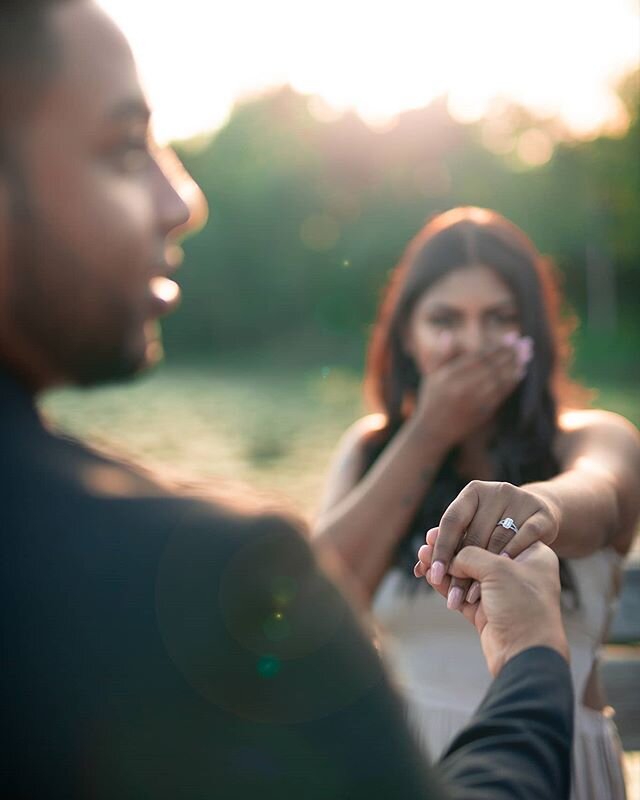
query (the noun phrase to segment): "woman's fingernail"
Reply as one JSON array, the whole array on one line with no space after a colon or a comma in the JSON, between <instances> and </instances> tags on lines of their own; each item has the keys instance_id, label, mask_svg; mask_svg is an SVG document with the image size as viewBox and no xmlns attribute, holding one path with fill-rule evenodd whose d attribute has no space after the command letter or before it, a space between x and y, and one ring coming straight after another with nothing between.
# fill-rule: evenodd
<instances>
[{"instance_id":1,"label":"woman's fingernail","mask_svg":"<svg viewBox=\"0 0 640 800\"><path fill-rule=\"evenodd\" d=\"M467 594L466 601L467 603L472 604L478 601L480 597L480 582L474 581L469 590Z\"/></svg>"},{"instance_id":2,"label":"woman's fingernail","mask_svg":"<svg viewBox=\"0 0 640 800\"><path fill-rule=\"evenodd\" d=\"M506 334L502 338L502 343L506 346L512 346L516 344L519 340L519 335L515 332L511 332Z\"/></svg>"},{"instance_id":3,"label":"woman's fingernail","mask_svg":"<svg viewBox=\"0 0 640 800\"><path fill-rule=\"evenodd\" d=\"M459 587L454 587L449 590L447 601L447 607L452 610L457 610L461 607L463 600L464 594L463 590Z\"/></svg>"},{"instance_id":4,"label":"woman's fingernail","mask_svg":"<svg viewBox=\"0 0 640 800\"><path fill-rule=\"evenodd\" d=\"M421 561L418 561L415 565L413 571L416 578L422 577L424 573L424 570L423 565Z\"/></svg>"},{"instance_id":5,"label":"woman's fingernail","mask_svg":"<svg viewBox=\"0 0 640 800\"><path fill-rule=\"evenodd\" d=\"M430 582L434 585L439 585L444 578L445 572L445 567L443 563L439 561L437 561L431 565L431 578Z\"/></svg>"},{"instance_id":6,"label":"woman's fingernail","mask_svg":"<svg viewBox=\"0 0 640 800\"><path fill-rule=\"evenodd\" d=\"M511 558L511 556L505 551L504 551L500 553L501 558L502 557Z\"/></svg>"}]
</instances>

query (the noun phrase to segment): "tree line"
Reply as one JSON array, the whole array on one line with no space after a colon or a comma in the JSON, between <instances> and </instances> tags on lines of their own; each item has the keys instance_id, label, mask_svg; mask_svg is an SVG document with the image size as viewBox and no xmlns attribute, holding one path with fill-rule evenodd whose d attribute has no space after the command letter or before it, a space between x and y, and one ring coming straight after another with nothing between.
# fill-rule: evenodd
<instances>
[{"instance_id":1,"label":"tree line","mask_svg":"<svg viewBox=\"0 0 640 800\"><path fill-rule=\"evenodd\" d=\"M568 298L586 323L586 335L590 342L610 342L613 336L640 339L635 319L640 278L640 194L639 75L637 71L625 80L619 90L631 121L625 134L575 142L563 136L557 120L536 118L524 108L504 105L483 121L462 125L450 117L444 97L422 109L404 112L389 130L374 131L351 112L327 122L314 113L313 99L284 87L236 106L226 124L209 140L180 143L175 148L208 197L212 215L205 229L186 243L187 265L181 274L184 296L182 313L167 321L165 336L169 350L182 353L220 352L275 341L303 342L310 348L353 343L357 352L372 321L382 285L409 239L431 215L459 204L494 207L523 228L560 269Z\"/></svg>"}]
</instances>

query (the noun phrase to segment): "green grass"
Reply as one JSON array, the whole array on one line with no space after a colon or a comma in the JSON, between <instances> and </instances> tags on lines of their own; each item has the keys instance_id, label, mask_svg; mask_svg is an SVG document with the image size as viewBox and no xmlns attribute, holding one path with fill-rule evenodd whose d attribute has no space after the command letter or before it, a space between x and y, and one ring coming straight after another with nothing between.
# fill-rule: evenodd
<instances>
[{"instance_id":1,"label":"green grass","mask_svg":"<svg viewBox=\"0 0 640 800\"><path fill-rule=\"evenodd\" d=\"M264 365L254 364L240 367L212 369L202 365L187 367L166 367L129 385L83 391L67 390L51 394L43 404L48 417L62 429L176 475L206 481L220 478L249 484L287 498L303 514L311 514L320 492L331 454L343 430L361 414L358 375L332 367L277 372Z\"/></svg>"},{"instance_id":2,"label":"green grass","mask_svg":"<svg viewBox=\"0 0 640 800\"><path fill-rule=\"evenodd\" d=\"M359 374L353 371L328 366L302 369L279 369L270 361L255 360L214 368L206 364L167 366L129 385L84 391L68 390L51 394L43 404L53 422L63 429L178 476L206 481L221 479L246 483L289 499L294 508L306 515L311 514L319 496L331 455L341 434L362 412ZM637 392L623 386L609 384L600 387L596 405L619 412L640 424Z\"/></svg>"}]
</instances>

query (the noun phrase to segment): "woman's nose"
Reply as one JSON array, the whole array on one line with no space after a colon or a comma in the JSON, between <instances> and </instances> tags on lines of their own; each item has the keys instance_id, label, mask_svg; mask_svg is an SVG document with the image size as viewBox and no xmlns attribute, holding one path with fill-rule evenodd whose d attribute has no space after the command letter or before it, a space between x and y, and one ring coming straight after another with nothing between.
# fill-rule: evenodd
<instances>
[{"instance_id":1,"label":"woman's nose","mask_svg":"<svg viewBox=\"0 0 640 800\"><path fill-rule=\"evenodd\" d=\"M470 322L458 331L458 346L466 352L471 354L480 352L486 349L488 343L486 333L482 326L474 322Z\"/></svg>"}]
</instances>

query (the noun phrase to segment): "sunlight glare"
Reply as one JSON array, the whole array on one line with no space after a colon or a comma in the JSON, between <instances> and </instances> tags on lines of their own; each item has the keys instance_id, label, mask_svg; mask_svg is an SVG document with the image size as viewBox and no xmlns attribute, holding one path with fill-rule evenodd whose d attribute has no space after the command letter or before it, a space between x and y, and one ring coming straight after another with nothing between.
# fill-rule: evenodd
<instances>
[{"instance_id":1,"label":"sunlight glare","mask_svg":"<svg viewBox=\"0 0 640 800\"><path fill-rule=\"evenodd\" d=\"M517 145L517 152L518 156L523 163L529 166L541 166L549 161L553 153L553 142L550 136L544 131L538 128L531 128L520 135Z\"/></svg>"},{"instance_id":2,"label":"sunlight glare","mask_svg":"<svg viewBox=\"0 0 640 800\"><path fill-rule=\"evenodd\" d=\"M335 113L354 110L373 126L383 125L404 110L423 106L448 92L450 112L461 122L484 116L495 98L500 97L523 104L538 115L560 115L574 136L588 136L601 129L621 131L626 121L612 89L617 79L639 64L638 2L627 0L585 3L581 0L484 0L483 4L473 0L400 0L378 5L362 0L327 0L321 5L289 0L239 0L223 5L184 0L177 4L168 0L98 0L125 29L138 56L142 78L156 109L156 126L160 140L183 138L221 126L237 100L275 85L290 84L295 90L318 97L314 107L320 119L327 107Z\"/></svg>"}]
</instances>

